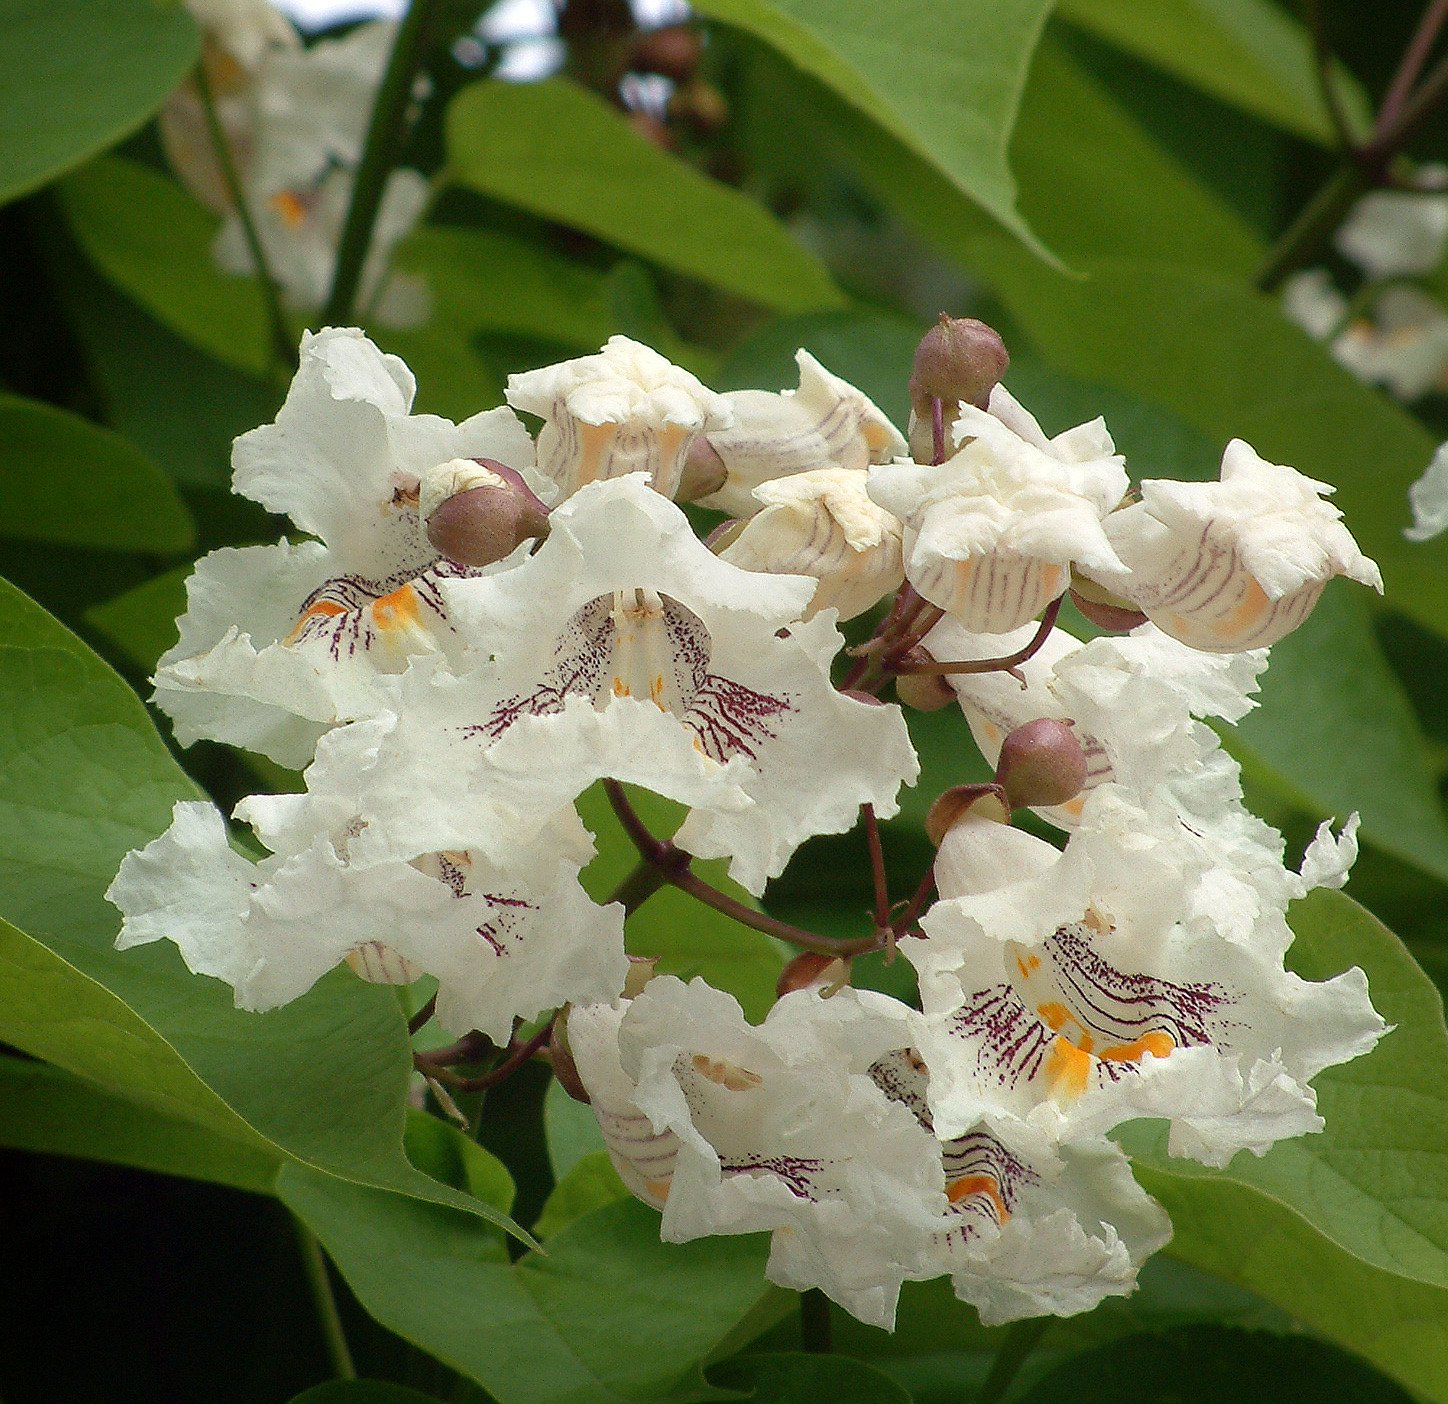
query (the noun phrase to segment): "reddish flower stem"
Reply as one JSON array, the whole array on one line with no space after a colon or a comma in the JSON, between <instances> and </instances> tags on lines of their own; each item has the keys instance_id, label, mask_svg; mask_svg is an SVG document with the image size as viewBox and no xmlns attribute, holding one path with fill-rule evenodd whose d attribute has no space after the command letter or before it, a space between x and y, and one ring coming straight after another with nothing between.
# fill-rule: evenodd
<instances>
[{"instance_id":1,"label":"reddish flower stem","mask_svg":"<svg viewBox=\"0 0 1448 1404\"><path fill-rule=\"evenodd\" d=\"M895 670L902 673L939 675L954 674L974 674L1001 671L1014 673L1015 669L1035 655L1049 637L1063 602L1063 595L1048 606L1032 639L1025 647L1012 654L990 659L935 662L924 664L898 664Z\"/></svg>"}]
</instances>

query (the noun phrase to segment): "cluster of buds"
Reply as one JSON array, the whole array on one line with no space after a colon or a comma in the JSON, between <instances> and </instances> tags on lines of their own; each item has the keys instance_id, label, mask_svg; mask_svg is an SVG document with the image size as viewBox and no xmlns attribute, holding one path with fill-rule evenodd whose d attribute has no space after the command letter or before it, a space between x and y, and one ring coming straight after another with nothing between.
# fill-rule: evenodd
<instances>
[{"instance_id":1,"label":"cluster of buds","mask_svg":"<svg viewBox=\"0 0 1448 1404\"><path fill-rule=\"evenodd\" d=\"M308 311L322 306L333 284L338 242L348 210L375 97L395 38L396 23L381 20L363 24L342 37L304 47L293 23L267 0L186 0L204 35L200 74L174 91L160 114L159 129L169 164L192 193L224 220L212 250L218 265L231 274L253 276L258 273L246 223L258 238L269 272L294 308ZM389 253L419 222L429 197L428 181L419 171L403 168L392 172L384 189L360 284L361 300L385 326L412 326L426 320L428 292L417 280L388 274ZM245 213L239 207L226 164L236 179ZM217 147L218 133L225 146L225 162Z\"/></svg>"},{"instance_id":2,"label":"cluster of buds","mask_svg":"<svg viewBox=\"0 0 1448 1404\"><path fill-rule=\"evenodd\" d=\"M512 1048L495 1070L469 1081L435 1053L418 1055L429 1078L481 1087L536 1052L586 1101L625 1186L661 1211L664 1238L769 1231L771 1280L822 1290L866 1322L890 1325L902 1283L946 1275L987 1322L1081 1310L1126 1291L1171 1228L1106 1133L1136 1116L1168 1120L1171 1151L1214 1165L1319 1127L1311 1077L1372 1047L1383 1030L1359 970L1316 984L1286 971L1287 905L1312 887L1341 885L1355 853L1353 828L1320 831L1298 870L1284 864L1282 838L1244 809L1237 768L1202 719L1244 716L1270 645L1303 620L1333 574L1380 584L1317 483L1232 443L1218 483L1130 482L1101 420L1049 437L1000 382L1009 360L988 327L946 322L926 336L914 371L909 439L862 393L800 351L798 389L718 394L649 348L616 336L599 353L512 377L506 407L457 423L413 413L409 370L352 329L309 334L278 421L237 439L234 485L313 539L215 552L197 564L177 645L159 662L155 697L183 740L221 739L307 771L301 793L250 796L235 811L271 854L255 865L229 847L225 819L209 804L180 803L169 831L126 859L108 894L124 915L120 946L171 939L193 970L231 983L239 1006L262 1011L294 998L341 961L369 981L436 980L435 1015L463 1050ZM732 995L625 956L625 918L662 882L801 947L764 1022L751 1025ZM843 833L864 820L876 912L856 940L791 927L701 880L691 860L716 857L757 897L811 835ZM936 859L907 902L894 901L878 829L920 773L905 714L902 701L957 707L995 776L946 790L929 814ZM610 903L592 901L578 880L594 849L575 802L601 780L642 867ZM852 985L852 957L898 951L919 974L919 1005ZM1055 624L1068 590L1124 631L1083 643ZM688 810L669 839L648 832L624 786L650 789ZM680 500L728 514L702 541ZM1059 847L1012 822L1026 808L1065 836ZM846 652L838 621L856 616L865 639Z\"/></svg>"}]
</instances>

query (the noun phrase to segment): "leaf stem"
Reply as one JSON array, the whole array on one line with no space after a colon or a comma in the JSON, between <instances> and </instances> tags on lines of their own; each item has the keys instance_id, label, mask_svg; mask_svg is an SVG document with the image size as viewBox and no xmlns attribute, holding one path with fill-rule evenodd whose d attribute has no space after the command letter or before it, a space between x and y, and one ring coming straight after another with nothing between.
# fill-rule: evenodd
<instances>
[{"instance_id":1,"label":"leaf stem","mask_svg":"<svg viewBox=\"0 0 1448 1404\"><path fill-rule=\"evenodd\" d=\"M977 1398L977 1404L997 1404L1004 1399L1022 1366L1035 1349L1052 1323L1052 1317L1040 1317L1019 1321L1012 1326L1002 1347L994 1362Z\"/></svg>"},{"instance_id":2,"label":"leaf stem","mask_svg":"<svg viewBox=\"0 0 1448 1404\"><path fill-rule=\"evenodd\" d=\"M404 121L440 5L438 0L413 0L400 21L389 59L378 89L337 250L333 284L321 317L325 325L345 325L352 321L364 267L386 184L398 157Z\"/></svg>"},{"instance_id":3,"label":"leaf stem","mask_svg":"<svg viewBox=\"0 0 1448 1404\"><path fill-rule=\"evenodd\" d=\"M438 996L434 993L409 1021L408 1028L409 1036L415 1036L431 1019L434 1015Z\"/></svg>"},{"instance_id":4,"label":"leaf stem","mask_svg":"<svg viewBox=\"0 0 1448 1404\"><path fill-rule=\"evenodd\" d=\"M1448 16L1448 0L1432 0L1424 12L1392 79L1379 111L1374 129L1375 135L1382 136L1394 126L1404 111L1414 84L1421 73L1434 43Z\"/></svg>"},{"instance_id":5,"label":"leaf stem","mask_svg":"<svg viewBox=\"0 0 1448 1404\"><path fill-rule=\"evenodd\" d=\"M604 789L619 821L645 861L657 869L664 883L677 887L697 900L743 925L808 950L831 956L851 956L880 947L881 939L877 932L858 940L826 937L772 917L734 899L697 876L690 869L691 857L668 840L660 840L649 830L632 806L619 781L605 780Z\"/></svg>"},{"instance_id":6,"label":"leaf stem","mask_svg":"<svg viewBox=\"0 0 1448 1404\"><path fill-rule=\"evenodd\" d=\"M281 304L278 283L271 271L269 261L251 212L230 147L220 122L213 90L203 61L196 65L194 77L203 110L209 138L229 197L241 225L243 235L260 284L268 326L272 370L295 370L298 362L296 343Z\"/></svg>"},{"instance_id":7,"label":"leaf stem","mask_svg":"<svg viewBox=\"0 0 1448 1404\"><path fill-rule=\"evenodd\" d=\"M293 1217L305 1275L314 1304L329 1358L336 1378L344 1380L357 1379L357 1373L344 1331L325 1256L317 1238L300 1219Z\"/></svg>"}]
</instances>

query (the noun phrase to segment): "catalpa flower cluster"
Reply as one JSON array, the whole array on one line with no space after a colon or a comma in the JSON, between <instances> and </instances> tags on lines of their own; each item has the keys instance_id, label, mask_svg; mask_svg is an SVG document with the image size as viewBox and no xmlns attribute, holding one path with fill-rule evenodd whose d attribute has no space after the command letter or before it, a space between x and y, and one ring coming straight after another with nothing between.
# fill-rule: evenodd
<instances>
[{"instance_id":1,"label":"catalpa flower cluster","mask_svg":"<svg viewBox=\"0 0 1448 1404\"><path fill-rule=\"evenodd\" d=\"M436 984L430 1014L459 1042L416 1058L437 1094L484 1088L535 1054L591 1109L624 1186L660 1211L665 1239L769 1231L771 1280L821 1290L866 1322L890 1326L903 1282L946 1276L987 1322L1082 1311L1132 1285L1171 1227L1107 1134L1138 1116L1169 1122L1171 1152L1213 1165L1320 1128L1311 1079L1369 1050L1384 1031L1359 970L1311 983L1285 970L1288 904L1315 886L1341 886L1355 853L1354 824L1321 831L1297 868L1285 864L1282 837L1244 808L1238 771L1208 724L1244 716L1272 645L1303 621L1333 575L1381 587L1318 483L1232 442L1216 482L1132 481L1101 420L1050 437L1000 383L1008 358L983 324L944 320L920 344L905 435L863 394L800 350L798 389L719 394L645 346L616 336L599 353L512 377L508 402L459 424L412 412L413 377L355 329L308 334L284 408L235 444L235 490L292 520L300 539L211 553L196 566L177 645L159 662L155 698L183 741L219 739L306 771L302 791L248 797L234 811L270 856L245 858L212 805L179 803L170 830L126 859L108 894L125 916L119 946L172 940L192 970L228 982L246 1010L283 1005L344 961L365 981ZM624 948L627 916L666 882L737 919L742 943L777 936L800 947L762 1024L749 1022L731 993L661 974ZM802 931L701 879L694 859L721 859L744 892L760 898L807 838L863 825L876 903L856 939ZM878 836L920 774L906 711L948 707L978 744L994 777L949 786L929 811L934 868L897 889ZM595 849L576 802L601 781L641 867L606 903L579 884ZM870 952L908 960L918 977L918 1004L854 985L855 960ZM649 832L628 787L663 795L687 810L671 837ZM1067 596L1096 631L1086 642L1056 624Z\"/></svg>"}]
</instances>

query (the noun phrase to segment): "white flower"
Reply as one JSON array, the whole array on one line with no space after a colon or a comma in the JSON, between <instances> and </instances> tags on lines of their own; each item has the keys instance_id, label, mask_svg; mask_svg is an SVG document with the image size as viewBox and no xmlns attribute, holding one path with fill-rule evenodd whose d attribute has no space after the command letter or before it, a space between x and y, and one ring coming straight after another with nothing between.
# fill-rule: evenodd
<instances>
[{"instance_id":1,"label":"white flower","mask_svg":"<svg viewBox=\"0 0 1448 1404\"><path fill-rule=\"evenodd\" d=\"M493 805L523 834L602 776L643 785L694 808L676 836L677 844L700 857L728 857L733 878L757 894L806 837L848 830L864 802L893 815L900 783L913 781L918 767L899 708L869 704L841 695L830 682L829 667L843 640L827 615L797 623L816 586L811 578L750 573L717 559L694 535L682 511L636 475L585 486L552 514L549 536L536 553L510 570L444 587L449 616L480 652L476 665L457 664L458 678L436 677L416 666L401 683L397 730L378 775L400 835L423 829L440 848L496 841Z\"/></svg>"},{"instance_id":2,"label":"white flower","mask_svg":"<svg viewBox=\"0 0 1448 1404\"><path fill-rule=\"evenodd\" d=\"M1318 267L1302 270L1285 281L1282 288L1282 308L1285 315L1317 341L1326 341L1341 327L1348 315L1348 300L1335 286L1327 269Z\"/></svg>"},{"instance_id":3,"label":"white flower","mask_svg":"<svg viewBox=\"0 0 1448 1404\"><path fill-rule=\"evenodd\" d=\"M1448 316L1439 302L1413 286L1392 285L1383 291L1374 302L1371 320L1354 320L1334 341L1331 348L1335 358L1359 379L1386 387L1395 397L1410 403L1433 391L1443 391L1448 370Z\"/></svg>"},{"instance_id":4,"label":"white flower","mask_svg":"<svg viewBox=\"0 0 1448 1404\"><path fill-rule=\"evenodd\" d=\"M722 559L748 570L812 576L819 582L805 617L833 607L842 621L853 618L899 588L903 580L900 522L870 499L866 491L866 472L856 469L822 468L760 484L753 493L764 507L734 528L718 553Z\"/></svg>"},{"instance_id":5,"label":"white flower","mask_svg":"<svg viewBox=\"0 0 1448 1404\"><path fill-rule=\"evenodd\" d=\"M215 21L218 50L206 64L221 127L270 270L293 307L311 310L326 301L335 273L335 256L380 79L392 47L396 26L383 20L359 26L342 38L323 40L304 49L287 21L267 7L227 0L196 0L203 23ZM232 273L254 275L257 271L241 219L217 162L199 96L189 83L176 90L162 115L161 129L168 160L192 193L225 218L213 251L219 266ZM392 325L415 325L428 316L426 288L410 278L386 278L386 263L393 247L415 226L428 200L428 182L415 170L396 170L387 181L361 277L358 303L379 320Z\"/></svg>"},{"instance_id":6,"label":"white flower","mask_svg":"<svg viewBox=\"0 0 1448 1404\"><path fill-rule=\"evenodd\" d=\"M797 473L833 468L858 470L907 453L906 441L873 402L858 389L825 369L810 353L802 349L795 354L801 380L797 389L778 393L754 390L732 392L722 396L733 415L730 423L707 432L706 439L726 475L723 485L701 503L741 518L759 510L758 486Z\"/></svg>"},{"instance_id":7,"label":"white flower","mask_svg":"<svg viewBox=\"0 0 1448 1404\"><path fill-rule=\"evenodd\" d=\"M1069 1315L1090 1310L1107 1296L1130 1294L1143 1261L1168 1241L1172 1229L1164 1210L1137 1185L1123 1152L1101 1137L1054 1145L1049 1136L1010 1117L988 1119L940 1146L949 1211L930 1239L922 1277L949 1273L957 1296L975 1306L987 1327L1041 1314ZM890 1096L908 1106L928 1130L932 1125L927 1105L928 1070L914 1049L901 1049L875 1065L871 1075Z\"/></svg>"},{"instance_id":8,"label":"white flower","mask_svg":"<svg viewBox=\"0 0 1448 1404\"><path fill-rule=\"evenodd\" d=\"M654 489L671 499L675 494L690 446L698 434L727 426L733 419L726 400L707 389L698 379L648 347L617 334L596 354L508 377L508 403L545 420L538 441L538 466L555 489L547 500L562 501L586 484L643 471Z\"/></svg>"},{"instance_id":9,"label":"white flower","mask_svg":"<svg viewBox=\"0 0 1448 1404\"><path fill-rule=\"evenodd\" d=\"M662 1237L681 1242L711 1234L774 1231L767 1276L784 1287L818 1287L864 1321L891 1326L900 1282L914 1264L897 1258L901 1248L918 1255L946 1208L939 1146L910 1110L881 1091L869 1070L892 1050L912 1043L918 1014L885 995L846 989L826 999L816 990L800 990L781 999L759 1027L748 1025L735 999L704 984L665 977L651 981L636 999L615 1006L574 1009L568 1023L570 1046L612 1157L630 1190L663 1209Z\"/></svg>"},{"instance_id":10,"label":"white flower","mask_svg":"<svg viewBox=\"0 0 1448 1404\"><path fill-rule=\"evenodd\" d=\"M300 49L300 38L290 20L268 0L186 0L186 7L201 28L204 36L246 70L254 69L272 48Z\"/></svg>"},{"instance_id":11,"label":"white flower","mask_svg":"<svg viewBox=\"0 0 1448 1404\"><path fill-rule=\"evenodd\" d=\"M1203 653L1179 643L1148 622L1124 637L1104 636L1084 645L1063 630L1053 629L1037 652L1017 668L1025 684L1004 672L946 674L984 758L994 767L1006 736L1017 727L1041 718L1071 721L1088 763L1083 794L1063 805L1036 809L1042 817L1066 829L1075 824L1090 788L1114 780L1142 799L1191 774L1218 744L1210 730L1193 724L1193 718L1217 717L1235 723L1255 705L1251 695L1267 662L1266 650L1223 655ZM947 617L924 639L925 648L938 659L970 661L1012 653L1030 643L1036 628L1029 625L1005 637L974 635Z\"/></svg>"},{"instance_id":12,"label":"white flower","mask_svg":"<svg viewBox=\"0 0 1448 1404\"><path fill-rule=\"evenodd\" d=\"M1197 484L1152 479L1141 483L1141 502L1110 514L1105 529L1126 569L1112 572L1090 567L1084 572L1135 604L1164 632L1198 650L1229 652L1271 646L1307 618L1329 578L1341 574L1382 591L1379 568L1361 553L1337 510L1324 500L1334 489L1287 467L1267 462L1242 440L1232 440L1223 456L1220 482Z\"/></svg>"},{"instance_id":13,"label":"white flower","mask_svg":"<svg viewBox=\"0 0 1448 1404\"><path fill-rule=\"evenodd\" d=\"M404 984L427 972L438 978L438 1019L454 1033L478 1029L505 1044L516 1018L530 1018L569 999L610 999L621 989L626 974L621 907L595 907L576 882L580 864L591 856L591 847L573 815L562 816L542 842L513 849L505 869L463 851L418 855L417 859L359 866L350 860L350 840L366 826L365 818L309 796L262 796L238 807L274 853L255 865L230 848L224 819L214 807L200 802L179 802L167 833L125 859L106 896L126 917L117 944L120 950L166 938L174 941L192 972L218 977L234 987L237 1007L261 1011L289 1003L342 961L370 982Z\"/></svg>"},{"instance_id":14,"label":"white flower","mask_svg":"<svg viewBox=\"0 0 1448 1404\"><path fill-rule=\"evenodd\" d=\"M1440 166L1424 166L1417 174L1418 191L1375 190L1359 198L1337 231L1335 241L1338 251L1359 266L1369 279L1422 276L1433 272L1441 262L1448 240L1448 194L1441 193L1448 170Z\"/></svg>"},{"instance_id":15,"label":"white flower","mask_svg":"<svg viewBox=\"0 0 1448 1404\"><path fill-rule=\"evenodd\" d=\"M173 719L183 745L204 737L249 747L287 766L303 765L328 726L378 711L377 680L381 674L401 670L416 653L451 649L454 641L438 586L443 578L473 572L440 558L421 530L416 509L421 479L437 465L462 456L490 457L521 469L529 464L532 444L510 410L490 410L458 425L437 417L409 414L416 384L402 360L382 353L356 330L332 329L303 337L300 368L275 423L240 436L234 448L234 488L320 540L216 551L201 560L188 584L188 610L179 622L180 640L158 664L155 700Z\"/></svg>"},{"instance_id":16,"label":"white flower","mask_svg":"<svg viewBox=\"0 0 1448 1404\"><path fill-rule=\"evenodd\" d=\"M1448 529L1448 443L1439 447L1422 476L1409 487L1409 496L1415 522L1403 533L1409 540L1420 542L1429 540Z\"/></svg>"},{"instance_id":17,"label":"white flower","mask_svg":"<svg viewBox=\"0 0 1448 1404\"><path fill-rule=\"evenodd\" d=\"M949 830L936 861L940 899L922 922L926 936L900 943L919 974L928 1028L920 1049L932 1073L928 1099L938 1135L962 1135L983 1116L1008 1113L1060 1139L1099 1134L1133 1117L1158 1116L1171 1121L1169 1151L1220 1166L1241 1148L1261 1154L1276 1140L1321 1128L1309 1080L1325 1067L1359 1056L1373 1046L1386 1028L1369 1003L1365 978L1358 968L1317 984L1284 971L1275 930L1255 935L1269 886L1247 873L1232 891L1212 883L1229 850L1225 843L1200 840L1176 820L1146 813L1107 785L1094 791L1064 852L1007 826L968 819ZM1329 862L1322 843L1308 862L1309 878L1339 879L1341 862ZM1302 878L1279 883L1285 896L1306 888ZM1220 911L1227 896L1240 905Z\"/></svg>"},{"instance_id":18,"label":"white flower","mask_svg":"<svg viewBox=\"0 0 1448 1404\"><path fill-rule=\"evenodd\" d=\"M954 430L962 446L953 457L936 467L903 462L870 471L869 495L904 522L905 575L918 592L973 632L999 634L1021 627L1067 590L1072 564L1118 570L1121 565L1104 532L1101 519L1119 503L1128 485L1123 463L1098 420L1056 440L1035 442L1018 431L1036 423L1007 396L999 404L1015 423L963 404Z\"/></svg>"}]
</instances>

